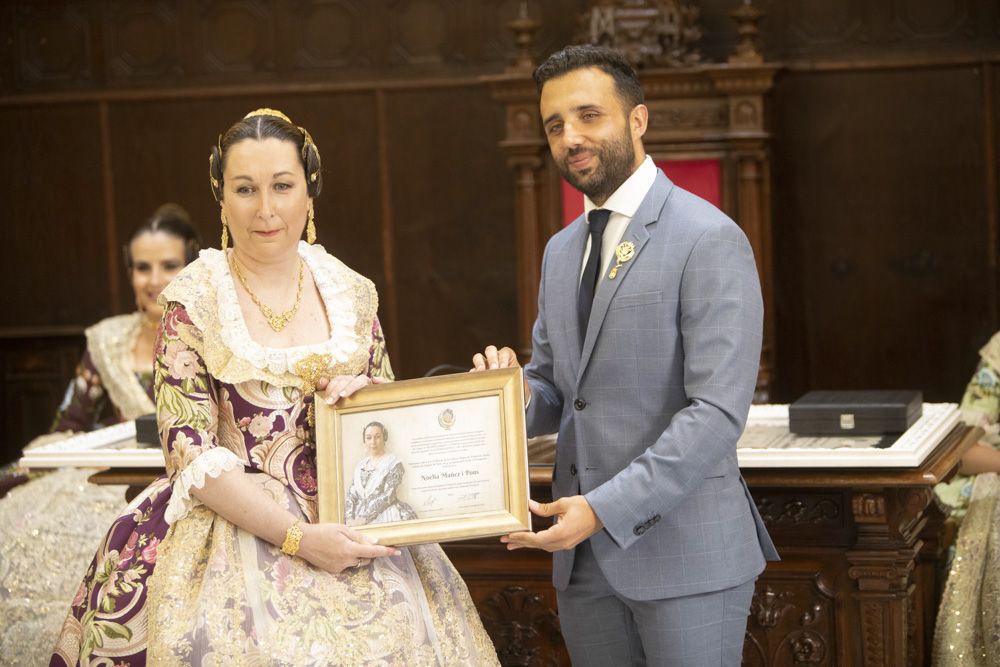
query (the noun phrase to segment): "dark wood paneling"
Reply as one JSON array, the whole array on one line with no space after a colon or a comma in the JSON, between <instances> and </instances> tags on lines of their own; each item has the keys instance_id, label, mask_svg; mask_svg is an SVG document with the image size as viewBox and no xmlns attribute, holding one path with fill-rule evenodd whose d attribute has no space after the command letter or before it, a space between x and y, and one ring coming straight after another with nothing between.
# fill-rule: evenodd
<instances>
[{"instance_id":1,"label":"dark wood paneling","mask_svg":"<svg viewBox=\"0 0 1000 667\"><path fill-rule=\"evenodd\" d=\"M989 307L987 225L980 70L973 68L788 75L780 85L776 97L777 125L782 128L775 156L775 217L779 302L778 328L782 332L778 367L792 396L806 388L917 387L931 400L957 400L975 362L974 350L992 333L986 312Z\"/></svg>"},{"instance_id":2,"label":"dark wood paneling","mask_svg":"<svg viewBox=\"0 0 1000 667\"><path fill-rule=\"evenodd\" d=\"M21 448L33 438L47 431L53 422L55 408L60 402L76 364L80 358L84 344L83 335L40 335L18 339L0 338L0 419L4 429L0 447L0 466L18 458Z\"/></svg>"},{"instance_id":3,"label":"dark wood paneling","mask_svg":"<svg viewBox=\"0 0 1000 667\"><path fill-rule=\"evenodd\" d=\"M865 58L883 58L890 54L943 55L957 50L996 49L998 6L991 0L898 0L882 2L869 2L865 0L811 0L807 2L788 2L784 0L756 0L754 4L764 7L768 13L762 25L765 55L774 60L793 60L805 63L817 60L839 60ZM710 4L716 10L733 3L714 0ZM706 13L713 14L712 9L702 9Z\"/></svg>"},{"instance_id":4,"label":"dark wood paneling","mask_svg":"<svg viewBox=\"0 0 1000 667\"><path fill-rule=\"evenodd\" d=\"M405 376L417 375L440 363L469 364L472 354L487 343L514 345L515 318L513 208L509 185L511 178L498 147L504 125L501 110L483 89L430 92L398 92L387 96L389 157L395 232L396 280L400 290L400 328L403 332L402 353Z\"/></svg>"},{"instance_id":5,"label":"dark wood paneling","mask_svg":"<svg viewBox=\"0 0 1000 667\"><path fill-rule=\"evenodd\" d=\"M0 63L0 93L132 86L284 80L289 75L297 78L355 80L382 77L389 73L415 75L473 72L500 67L513 51L512 39L505 26L519 11L520 0L461 2L454 0L75 0L41 3L30 0L13 0L0 9L0 35L7 37L0 48L14 52L13 67L8 73ZM530 12L545 22L538 38L539 49L547 53L571 41L586 0L548 0L532 3Z\"/></svg>"},{"instance_id":6,"label":"dark wood paneling","mask_svg":"<svg viewBox=\"0 0 1000 667\"><path fill-rule=\"evenodd\" d=\"M97 107L80 105L0 107L0 141L5 159L0 160L0 186L5 204L0 240L7 261L0 263L0 284L5 286L0 326L51 325L87 322L110 314L103 216Z\"/></svg>"}]
</instances>

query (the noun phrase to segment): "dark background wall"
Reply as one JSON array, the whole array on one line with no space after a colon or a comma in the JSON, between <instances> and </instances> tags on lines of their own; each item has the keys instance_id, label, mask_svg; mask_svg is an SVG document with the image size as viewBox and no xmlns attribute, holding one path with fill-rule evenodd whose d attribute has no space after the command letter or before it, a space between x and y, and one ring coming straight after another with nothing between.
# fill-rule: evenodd
<instances>
[{"instance_id":1,"label":"dark background wall","mask_svg":"<svg viewBox=\"0 0 1000 667\"><path fill-rule=\"evenodd\" d=\"M222 130L253 107L275 106L310 129L324 156L325 190L316 207L320 243L378 284L391 355L400 377L413 377L440 363L462 364L486 342L513 342L515 335L513 177L499 148L504 118L479 76L501 71L514 46L504 24L515 16L521 2L473 0L21 0L0 5L0 199L5 205L0 239L7 261L0 263L4 297L0 318L0 459L12 459L23 442L47 425L82 344L81 329L107 315L131 310L131 296L119 249L130 228L165 200L187 206L209 246L218 244L218 212L207 187L207 151ZM992 0L765 0L762 45L767 59L785 63L771 98L777 371L775 400L790 400L809 388L918 387L931 401L958 400L979 348L998 326L997 130L1000 82L1000 8ZM572 41L586 0L533 0L529 11L543 22L535 50L541 55ZM704 59L723 62L737 40L729 14L736 0L700 1Z\"/></svg>"}]
</instances>

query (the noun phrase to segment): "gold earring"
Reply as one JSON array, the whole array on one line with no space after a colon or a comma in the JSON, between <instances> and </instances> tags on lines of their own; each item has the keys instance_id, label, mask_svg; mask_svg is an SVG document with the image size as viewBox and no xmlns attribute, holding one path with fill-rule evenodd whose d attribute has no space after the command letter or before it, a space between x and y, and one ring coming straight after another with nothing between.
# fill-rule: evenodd
<instances>
[{"instance_id":1,"label":"gold earring","mask_svg":"<svg viewBox=\"0 0 1000 667\"><path fill-rule=\"evenodd\" d=\"M229 239L228 228L228 221L224 210L221 210L222 233L221 236L221 248L224 252L227 248Z\"/></svg>"},{"instance_id":2,"label":"gold earring","mask_svg":"<svg viewBox=\"0 0 1000 667\"><path fill-rule=\"evenodd\" d=\"M306 233L307 239L307 243L314 244L316 239L316 232L314 220L314 209L311 202L308 209L307 228Z\"/></svg>"}]
</instances>

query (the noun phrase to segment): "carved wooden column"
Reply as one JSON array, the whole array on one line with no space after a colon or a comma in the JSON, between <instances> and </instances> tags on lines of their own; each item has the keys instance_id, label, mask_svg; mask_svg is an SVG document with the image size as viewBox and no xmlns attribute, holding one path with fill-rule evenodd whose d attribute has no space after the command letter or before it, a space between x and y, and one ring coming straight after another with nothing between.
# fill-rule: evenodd
<instances>
[{"instance_id":1,"label":"carved wooden column","mask_svg":"<svg viewBox=\"0 0 1000 667\"><path fill-rule=\"evenodd\" d=\"M890 667L913 664L923 664L923 647L914 645L914 629L908 625L919 620L912 618L914 587L912 579L918 553L922 546L919 536L927 521L924 511L933 497L932 489L924 487L891 489L876 491L855 490L852 499L852 510L857 529L857 539L854 547L845 554L849 565L848 573L855 587L851 595L858 614L863 664Z\"/></svg>"},{"instance_id":2,"label":"carved wooden column","mask_svg":"<svg viewBox=\"0 0 1000 667\"><path fill-rule=\"evenodd\" d=\"M495 99L504 104L506 112L505 135L500 145L507 155L507 164L514 172L515 212L515 239L517 250L517 343L519 355L525 359L530 358L532 329L537 312L537 300L542 254L546 238L540 231L546 227L544 223L543 196L545 156L548 150L539 119L537 90L529 72L517 70L503 75L486 78Z\"/></svg>"},{"instance_id":3,"label":"carved wooden column","mask_svg":"<svg viewBox=\"0 0 1000 667\"><path fill-rule=\"evenodd\" d=\"M765 123L765 96L772 88L777 66L757 64L723 66L709 71L717 90L727 96L729 117L728 132L731 156L736 166L735 190L735 210L730 213L744 230L753 248L760 278L765 311L763 341L756 397L757 402L768 402L775 371L772 234L770 198L770 160L769 145L770 135Z\"/></svg>"}]
</instances>

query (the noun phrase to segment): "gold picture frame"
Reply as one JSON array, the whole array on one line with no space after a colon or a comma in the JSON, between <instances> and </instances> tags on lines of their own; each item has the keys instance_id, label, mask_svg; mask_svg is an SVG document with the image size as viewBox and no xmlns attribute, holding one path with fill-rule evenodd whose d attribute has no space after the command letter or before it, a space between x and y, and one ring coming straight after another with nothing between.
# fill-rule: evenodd
<instances>
[{"instance_id":1,"label":"gold picture frame","mask_svg":"<svg viewBox=\"0 0 1000 667\"><path fill-rule=\"evenodd\" d=\"M495 536L531 529L522 369L512 368L401 381L369 386L331 407L319 400L315 406L319 521L345 523L386 545L400 546Z\"/></svg>"}]
</instances>

